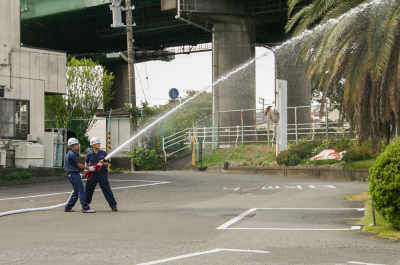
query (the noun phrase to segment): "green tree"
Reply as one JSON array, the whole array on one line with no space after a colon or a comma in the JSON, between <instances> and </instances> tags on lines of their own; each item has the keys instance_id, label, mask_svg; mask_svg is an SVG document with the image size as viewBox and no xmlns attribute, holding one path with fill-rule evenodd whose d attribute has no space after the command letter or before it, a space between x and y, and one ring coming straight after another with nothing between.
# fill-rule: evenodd
<instances>
[{"instance_id":1,"label":"green tree","mask_svg":"<svg viewBox=\"0 0 400 265\"><path fill-rule=\"evenodd\" d=\"M67 62L67 88L66 95L49 95L45 97L45 119L56 121L45 125L46 127L67 128L74 130L82 140L85 140L85 134L90 129L93 124L93 120L85 120L73 121L71 126L71 119L92 119L97 109L103 106L112 99L113 93L111 90L114 78L113 74L106 71L104 67L95 62L90 59L84 58L79 60L74 57L70 57Z\"/></svg>"},{"instance_id":2,"label":"green tree","mask_svg":"<svg viewBox=\"0 0 400 265\"><path fill-rule=\"evenodd\" d=\"M163 120L163 121L156 124L145 134L140 138L141 146L143 147L152 149L160 144L161 130L163 131L163 136L165 137L181 131L185 129L193 127L193 123L206 117L212 113L212 94L210 93L203 92L196 96L197 97L186 104L183 104L185 102L199 92L194 90L183 91L188 95L182 100L182 107L178 109ZM151 107L147 102L142 102L140 107L132 107L128 104L125 105L130 116L131 125L134 132L142 129L149 124L179 105L179 101L168 103L168 104Z\"/></svg>"},{"instance_id":3,"label":"green tree","mask_svg":"<svg viewBox=\"0 0 400 265\"><path fill-rule=\"evenodd\" d=\"M316 23L325 24L331 19L338 19L337 23L332 23L313 37L302 40L301 47L298 57L308 63L309 68L307 75L313 87L317 87L323 94L321 110L327 96L338 92L347 118L351 122L352 128L357 130L357 134L362 142L370 138L372 150L376 148L379 139L386 138L387 143L400 119L400 54L399 50L400 40L400 1L383 0L379 3L371 5L360 13L347 16L342 15L367 2L367 0L315 0L292 16L286 26L286 32L293 30L297 36ZM289 17L299 0L288 0Z\"/></svg>"}]
</instances>

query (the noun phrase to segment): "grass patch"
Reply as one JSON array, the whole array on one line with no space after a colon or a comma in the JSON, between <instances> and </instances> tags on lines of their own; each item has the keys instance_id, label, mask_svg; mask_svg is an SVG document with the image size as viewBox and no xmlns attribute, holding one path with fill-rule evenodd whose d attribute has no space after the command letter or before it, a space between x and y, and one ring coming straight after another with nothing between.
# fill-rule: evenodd
<instances>
[{"instance_id":1,"label":"grass patch","mask_svg":"<svg viewBox=\"0 0 400 265\"><path fill-rule=\"evenodd\" d=\"M344 169L369 169L375 161L375 159L371 159L369 160L364 160L347 163L342 164L341 167Z\"/></svg>"},{"instance_id":2,"label":"grass patch","mask_svg":"<svg viewBox=\"0 0 400 265\"><path fill-rule=\"evenodd\" d=\"M217 149L203 157L203 165L210 166L223 165L224 161L228 161L231 165L235 164L239 164L245 166L259 166L271 163L275 158L275 148L264 145L246 145L237 147L223 148Z\"/></svg>"},{"instance_id":3,"label":"grass patch","mask_svg":"<svg viewBox=\"0 0 400 265\"><path fill-rule=\"evenodd\" d=\"M331 165L341 163L341 161L336 159L317 160L312 160L308 159L307 160L303 160L300 164L301 165L316 165L314 166L321 165Z\"/></svg>"},{"instance_id":4,"label":"grass patch","mask_svg":"<svg viewBox=\"0 0 400 265\"><path fill-rule=\"evenodd\" d=\"M17 180L30 179L35 177L30 173L25 171L18 171L16 172L12 172L7 174L6 176L1 179L1 181L5 182L6 181L13 181Z\"/></svg>"},{"instance_id":5,"label":"grass patch","mask_svg":"<svg viewBox=\"0 0 400 265\"><path fill-rule=\"evenodd\" d=\"M400 239L400 231L393 228L390 225L376 210L375 215L376 226L371 226L372 220L370 200L370 195L366 192L362 193L349 195L344 199L355 201L365 201L365 216L358 224L364 226L362 231L376 234L377 237L388 238L394 241Z\"/></svg>"}]
</instances>

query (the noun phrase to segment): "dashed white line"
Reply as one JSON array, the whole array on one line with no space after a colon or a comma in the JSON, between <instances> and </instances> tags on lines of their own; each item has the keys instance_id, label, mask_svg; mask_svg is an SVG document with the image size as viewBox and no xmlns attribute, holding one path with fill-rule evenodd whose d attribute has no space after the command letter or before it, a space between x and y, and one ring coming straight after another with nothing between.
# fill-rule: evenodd
<instances>
[{"instance_id":1,"label":"dashed white line","mask_svg":"<svg viewBox=\"0 0 400 265\"><path fill-rule=\"evenodd\" d=\"M235 190L235 191L240 189L240 187L233 190Z\"/></svg>"}]
</instances>

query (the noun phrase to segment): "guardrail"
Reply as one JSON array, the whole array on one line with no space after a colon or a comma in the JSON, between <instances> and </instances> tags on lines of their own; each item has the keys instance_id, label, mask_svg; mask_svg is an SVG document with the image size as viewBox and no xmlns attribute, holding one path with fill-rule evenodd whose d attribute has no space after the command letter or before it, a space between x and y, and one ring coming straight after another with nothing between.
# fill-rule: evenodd
<instances>
[{"instance_id":1,"label":"guardrail","mask_svg":"<svg viewBox=\"0 0 400 265\"><path fill-rule=\"evenodd\" d=\"M164 153L165 159L165 160L170 156L184 150L185 149L189 147L190 147L191 137L191 129L186 129L184 130L166 137L164 138L163 136L162 147ZM174 149L175 151L168 153L165 151L168 149Z\"/></svg>"}]
</instances>

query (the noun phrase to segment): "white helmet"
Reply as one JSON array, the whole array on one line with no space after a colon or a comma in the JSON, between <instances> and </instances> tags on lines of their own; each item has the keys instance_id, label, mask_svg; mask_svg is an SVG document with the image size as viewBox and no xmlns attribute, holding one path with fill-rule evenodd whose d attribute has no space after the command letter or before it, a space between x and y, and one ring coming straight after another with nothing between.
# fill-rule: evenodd
<instances>
[{"instance_id":1,"label":"white helmet","mask_svg":"<svg viewBox=\"0 0 400 265\"><path fill-rule=\"evenodd\" d=\"M101 143L99 139L100 138L94 137L92 137L90 141L90 145L99 144Z\"/></svg>"},{"instance_id":2,"label":"white helmet","mask_svg":"<svg viewBox=\"0 0 400 265\"><path fill-rule=\"evenodd\" d=\"M75 144L79 144L78 140L75 138L70 138L68 141L68 146L74 145Z\"/></svg>"}]
</instances>

